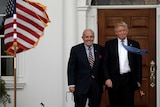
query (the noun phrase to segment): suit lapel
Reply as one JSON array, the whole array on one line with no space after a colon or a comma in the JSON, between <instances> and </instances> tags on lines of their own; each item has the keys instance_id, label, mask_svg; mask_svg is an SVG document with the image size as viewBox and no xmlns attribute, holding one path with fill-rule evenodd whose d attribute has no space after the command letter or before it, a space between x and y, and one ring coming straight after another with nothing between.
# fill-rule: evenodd
<instances>
[{"instance_id":1,"label":"suit lapel","mask_svg":"<svg viewBox=\"0 0 160 107\"><path fill-rule=\"evenodd\" d=\"M128 51L128 58L130 64L131 55L130 51L129 53ZM128 40L128 46L129 46L133 45L131 44L129 38Z\"/></svg>"},{"instance_id":2,"label":"suit lapel","mask_svg":"<svg viewBox=\"0 0 160 107\"><path fill-rule=\"evenodd\" d=\"M113 49L114 50L115 48L115 54L118 60L119 60L118 47L118 39L115 39L113 46L114 46Z\"/></svg>"},{"instance_id":3,"label":"suit lapel","mask_svg":"<svg viewBox=\"0 0 160 107\"><path fill-rule=\"evenodd\" d=\"M81 47L80 56L81 60L86 64L83 65L88 65L90 67L89 61L88 58L84 44L83 43Z\"/></svg>"},{"instance_id":4,"label":"suit lapel","mask_svg":"<svg viewBox=\"0 0 160 107\"><path fill-rule=\"evenodd\" d=\"M115 60L118 60L115 62L118 62L114 64L118 64L117 65L119 69L119 59L118 46L118 39L115 39L113 42L112 47L113 45L112 50L113 48L113 53L115 56Z\"/></svg>"},{"instance_id":5,"label":"suit lapel","mask_svg":"<svg viewBox=\"0 0 160 107\"><path fill-rule=\"evenodd\" d=\"M98 55L98 50L96 45L92 45L94 46L94 53L95 59L93 67L94 66L95 66L97 61Z\"/></svg>"}]
</instances>

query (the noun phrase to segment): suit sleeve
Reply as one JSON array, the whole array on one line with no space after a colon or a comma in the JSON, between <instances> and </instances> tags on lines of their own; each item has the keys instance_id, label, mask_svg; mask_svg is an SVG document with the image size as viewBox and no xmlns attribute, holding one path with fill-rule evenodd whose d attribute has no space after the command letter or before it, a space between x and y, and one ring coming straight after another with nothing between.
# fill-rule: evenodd
<instances>
[{"instance_id":1,"label":"suit sleeve","mask_svg":"<svg viewBox=\"0 0 160 107\"><path fill-rule=\"evenodd\" d=\"M75 49L72 47L70 54L69 60L68 63L67 73L68 79L68 85L75 85L75 75L76 61L76 56Z\"/></svg>"},{"instance_id":2,"label":"suit sleeve","mask_svg":"<svg viewBox=\"0 0 160 107\"><path fill-rule=\"evenodd\" d=\"M104 55L103 64L103 68L104 80L110 79L108 66L109 64L108 65L109 61L108 63L109 59L109 46L107 41L104 48L104 50L103 57Z\"/></svg>"},{"instance_id":3,"label":"suit sleeve","mask_svg":"<svg viewBox=\"0 0 160 107\"><path fill-rule=\"evenodd\" d=\"M142 80L142 55L137 54L137 82L140 82L141 84ZM138 42L138 47L140 50L140 46Z\"/></svg>"}]
</instances>

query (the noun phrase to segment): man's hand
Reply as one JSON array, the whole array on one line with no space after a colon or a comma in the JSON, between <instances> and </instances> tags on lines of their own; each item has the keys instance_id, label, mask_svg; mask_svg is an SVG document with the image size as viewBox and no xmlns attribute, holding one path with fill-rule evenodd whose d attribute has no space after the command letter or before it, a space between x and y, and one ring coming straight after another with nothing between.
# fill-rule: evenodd
<instances>
[{"instance_id":1,"label":"man's hand","mask_svg":"<svg viewBox=\"0 0 160 107\"><path fill-rule=\"evenodd\" d=\"M75 91L75 87L69 87L69 91L73 93Z\"/></svg>"},{"instance_id":2,"label":"man's hand","mask_svg":"<svg viewBox=\"0 0 160 107\"><path fill-rule=\"evenodd\" d=\"M112 82L111 79L107 79L105 82L105 85L110 88L112 88L113 84L112 86Z\"/></svg>"},{"instance_id":3,"label":"man's hand","mask_svg":"<svg viewBox=\"0 0 160 107\"><path fill-rule=\"evenodd\" d=\"M144 96L146 94L141 90L139 90L140 96Z\"/></svg>"}]
</instances>

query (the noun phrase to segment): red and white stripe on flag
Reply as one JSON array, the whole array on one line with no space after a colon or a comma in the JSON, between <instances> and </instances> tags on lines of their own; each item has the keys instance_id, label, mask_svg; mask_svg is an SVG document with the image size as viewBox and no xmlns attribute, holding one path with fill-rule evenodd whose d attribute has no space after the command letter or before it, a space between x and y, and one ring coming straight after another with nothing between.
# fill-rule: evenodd
<instances>
[{"instance_id":1,"label":"red and white stripe on flag","mask_svg":"<svg viewBox=\"0 0 160 107\"><path fill-rule=\"evenodd\" d=\"M16 41L16 53L22 52L23 51L28 50L36 46L40 38L43 34L44 30L47 25L48 21L49 23L50 21L46 12L46 8L45 6L41 4L36 2L32 2L28 0L16 0L16 20L14 20L12 16L12 18L6 18L4 25L5 29L4 36L5 34L5 40L4 38L5 44L7 49L6 52L12 55L14 54L14 44ZM14 28L13 26L14 22L16 22L15 27L17 29L12 29ZM15 32L16 30L16 34Z\"/></svg>"}]
</instances>

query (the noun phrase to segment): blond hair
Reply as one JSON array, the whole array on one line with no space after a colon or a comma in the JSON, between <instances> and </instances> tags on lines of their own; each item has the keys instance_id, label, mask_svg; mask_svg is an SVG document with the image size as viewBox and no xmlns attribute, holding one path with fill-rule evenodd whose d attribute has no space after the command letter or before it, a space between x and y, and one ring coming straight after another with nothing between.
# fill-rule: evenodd
<instances>
[{"instance_id":1,"label":"blond hair","mask_svg":"<svg viewBox=\"0 0 160 107\"><path fill-rule=\"evenodd\" d=\"M128 30L128 26L125 22L121 21L123 22L119 22L115 25L114 30L116 32L118 27L122 26L126 28L127 32Z\"/></svg>"}]
</instances>

